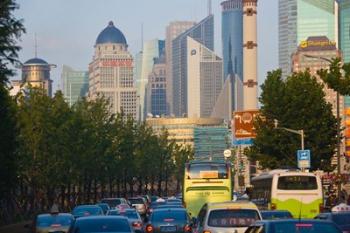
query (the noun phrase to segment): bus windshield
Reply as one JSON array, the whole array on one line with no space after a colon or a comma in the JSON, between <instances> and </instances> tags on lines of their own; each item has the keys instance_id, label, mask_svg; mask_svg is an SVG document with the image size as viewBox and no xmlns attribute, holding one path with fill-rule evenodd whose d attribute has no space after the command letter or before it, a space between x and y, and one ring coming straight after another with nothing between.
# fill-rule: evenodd
<instances>
[{"instance_id":1,"label":"bus windshield","mask_svg":"<svg viewBox=\"0 0 350 233\"><path fill-rule=\"evenodd\" d=\"M310 176L300 176L294 175L296 176L282 176L278 178L278 182L277 189L284 190L316 190L317 188L317 186L316 177Z\"/></svg>"},{"instance_id":2,"label":"bus windshield","mask_svg":"<svg viewBox=\"0 0 350 233\"><path fill-rule=\"evenodd\" d=\"M188 175L187 179L227 179L228 177L228 170L226 164L222 163L201 163L197 164L190 164L188 170Z\"/></svg>"}]
</instances>

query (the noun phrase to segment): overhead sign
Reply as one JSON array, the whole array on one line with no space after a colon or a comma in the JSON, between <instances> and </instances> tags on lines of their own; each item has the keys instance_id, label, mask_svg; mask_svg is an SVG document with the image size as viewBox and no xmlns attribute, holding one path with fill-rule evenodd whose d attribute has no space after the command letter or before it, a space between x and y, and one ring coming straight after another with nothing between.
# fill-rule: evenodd
<instances>
[{"instance_id":1,"label":"overhead sign","mask_svg":"<svg viewBox=\"0 0 350 233\"><path fill-rule=\"evenodd\" d=\"M311 166L311 161L310 150L298 150L297 153L298 168L301 169L306 168L310 168Z\"/></svg>"},{"instance_id":2,"label":"overhead sign","mask_svg":"<svg viewBox=\"0 0 350 233\"><path fill-rule=\"evenodd\" d=\"M254 123L255 118L258 116L259 112L258 110L250 110L248 111L238 111L233 113L233 119L234 123L233 130L234 134L234 138L238 139L247 138L255 138L256 136L255 128L253 123Z\"/></svg>"},{"instance_id":3,"label":"overhead sign","mask_svg":"<svg viewBox=\"0 0 350 233\"><path fill-rule=\"evenodd\" d=\"M232 144L235 146L244 145L252 145L253 143L253 138L244 138L242 139L237 139L233 140Z\"/></svg>"}]
</instances>

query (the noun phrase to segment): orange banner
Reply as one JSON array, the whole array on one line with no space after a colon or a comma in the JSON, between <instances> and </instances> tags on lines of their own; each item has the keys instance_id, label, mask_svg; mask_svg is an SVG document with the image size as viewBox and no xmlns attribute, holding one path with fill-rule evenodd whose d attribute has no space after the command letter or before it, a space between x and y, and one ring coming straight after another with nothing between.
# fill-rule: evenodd
<instances>
[{"instance_id":1,"label":"orange banner","mask_svg":"<svg viewBox=\"0 0 350 233\"><path fill-rule=\"evenodd\" d=\"M233 113L234 125L234 137L239 139L240 138L255 138L256 136L255 128L253 123L256 117L257 115L258 117L259 111L257 110L252 110L248 111L238 111Z\"/></svg>"}]
</instances>

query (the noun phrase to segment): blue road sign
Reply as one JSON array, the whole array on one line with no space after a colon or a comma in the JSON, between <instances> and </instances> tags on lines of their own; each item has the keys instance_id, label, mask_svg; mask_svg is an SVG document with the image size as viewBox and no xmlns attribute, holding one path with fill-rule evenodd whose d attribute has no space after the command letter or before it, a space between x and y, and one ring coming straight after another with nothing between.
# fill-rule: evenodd
<instances>
[{"instance_id":1,"label":"blue road sign","mask_svg":"<svg viewBox=\"0 0 350 233\"><path fill-rule=\"evenodd\" d=\"M232 142L232 143L234 146L245 145L252 145L253 143L253 138L243 138L241 139L234 139Z\"/></svg>"},{"instance_id":2,"label":"blue road sign","mask_svg":"<svg viewBox=\"0 0 350 233\"><path fill-rule=\"evenodd\" d=\"M310 150L298 150L297 153L298 168L302 169L305 168L310 168L311 164L311 154Z\"/></svg>"}]
</instances>

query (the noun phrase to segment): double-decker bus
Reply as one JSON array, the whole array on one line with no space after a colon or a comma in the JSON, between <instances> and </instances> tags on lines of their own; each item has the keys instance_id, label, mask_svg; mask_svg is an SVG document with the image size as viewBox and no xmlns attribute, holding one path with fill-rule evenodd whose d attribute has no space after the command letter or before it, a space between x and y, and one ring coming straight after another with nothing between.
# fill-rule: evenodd
<instances>
[{"instance_id":1,"label":"double-decker bus","mask_svg":"<svg viewBox=\"0 0 350 233\"><path fill-rule=\"evenodd\" d=\"M288 210L292 214L294 218L313 218L321 212L323 207L323 196L321 180L318 176L312 173L306 172L282 170L272 170L272 171L265 173L251 179L252 187L250 191L250 198L260 209L279 210Z\"/></svg>"},{"instance_id":2,"label":"double-decker bus","mask_svg":"<svg viewBox=\"0 0 350 233\"><path fill-rule=\"evenodd\" d=\"M201 208L205 203L218 202L228 201L232 200L232 186L231 163L223 161L193 161L185 165L185 170L183 188L183 202L189 213L192 217L196 217L198 213Z\"/></svg>"}]
</instances>

